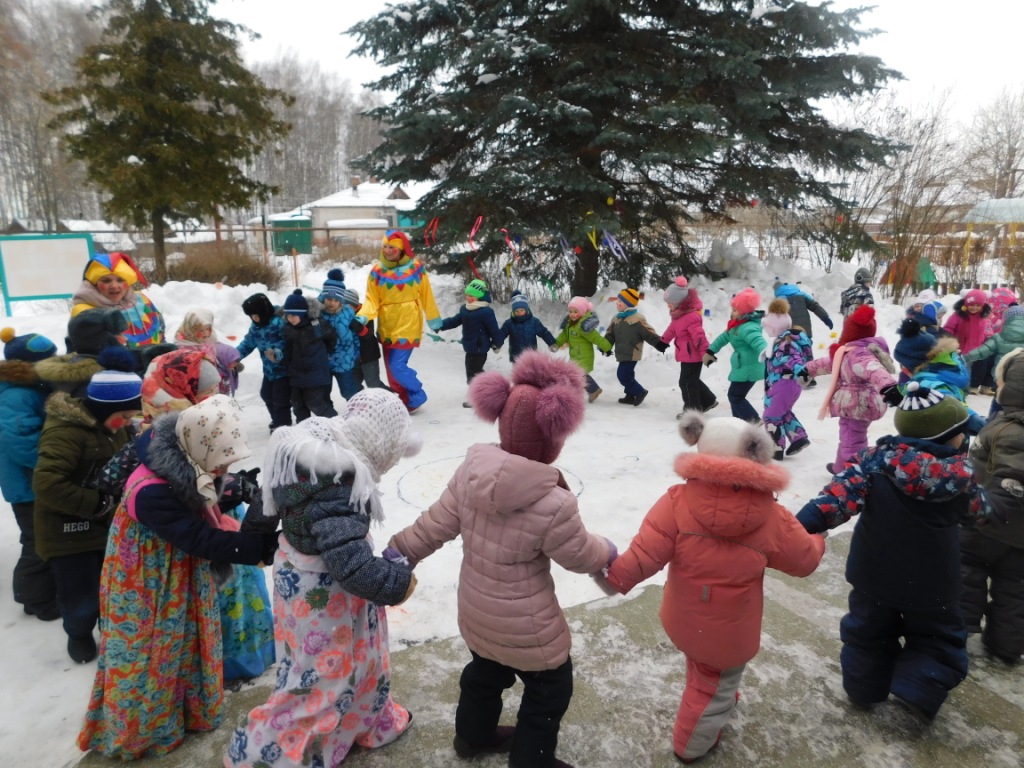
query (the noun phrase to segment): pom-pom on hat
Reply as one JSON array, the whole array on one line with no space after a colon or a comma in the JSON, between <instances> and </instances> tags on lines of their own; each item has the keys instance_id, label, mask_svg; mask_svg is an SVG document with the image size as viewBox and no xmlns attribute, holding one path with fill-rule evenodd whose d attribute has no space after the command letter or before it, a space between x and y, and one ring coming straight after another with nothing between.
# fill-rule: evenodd
<instances>
[{"instance_id":1,"label":"pom-pom on hat","mask_svg":"<svg viewBox=\"0 0 1024 768\"><path fill-rule=\"evenodd\" d=\"M789 312L789 304L784 298L774 298L769 304L767 312L761 322L762 327L767 334L771 337L777 337L785 331L792 327L792 322Z\"/></svg>"},{"instance_id":2,"label":"pom-pom on hat","mask_svg":"<svg viewBox=\"0 0 1024 768\"><path fill-rule=\"evenodd\" d=\"M677 306L687 297L689 290L687 278L683 276L678 276L666 289L663 294L663 298L666 303L672 306Z\"/></svg>"},{"instance_id":3,"label":"pom-pom on hat","mask_svg":"<svg viewBox=\"0 0 1024 768\"><path fill-rule=\"evenodd\" d=\"M617 294L616 298L628 307L632 308L637 306L640 299L640 293L635 289L627 287L622 290Z\"/></svg>"},{"instance_id":4,"label":"pom-pom on hat","mask_svg":"<svg viewBox=\"0 0 1024 768\"><path fill-rule=\"evenodd\" d=\"M988 298L985 292L979 289L972 289L967 292L963 300L963 304L965 307L974 305L983 306L987 303Z\"/></svg>"},{"instance_id":5,"label":"pom-pom on hat","mask_svg":"<svg viewBox=\"0 0 1024 768\"><path fill-rule=\"evenodd\" d=\"M761 302L761 296L751 287L746 287L731 298L730 306L741 315L749 314L755 311Z\"/></svg>"},{"instance_id":6,"label":"pom-pom on hat","mask_svg":"<svg viewBox=\"0 0 1024 768\"><path fill-rule=\"evenodd\" d=\"M476 299L484 299L488 292L487 284L481 279L474 279L467 284L464 290L465 294Z\"/></svg>"},{"instance_id":7,"label":"pom-pom on hat","mask_svg":"<svg viewBox=\"0 0 1024 768\"><path fill-rule=\"evenodd\" d=\"M91 377L86 389L85 407L101 423L115 413L122 412L141 411L142 406L141 399L142 380L137 374L125 371L100 370Z\"/></svg>"},{"instance_id":8,"label":"pom-pom on hat","mask_svg":"<svg viewBox=\"0 0 1024 768\"><path fill-rule=\"evenodd\" d=\"M355 307L359 306L361 302L357 293L354 289L346 288L341 292L341 300L343 304Z\"/></svg>"},{"instance_id":9,"label":"pom-pom on hat","mask_svg":"<svg viewBox=\"0 0 1024 768\"><path fill-rule=\"evenodd\" d=\"M487 421L498 421L501 448L510 453L535 461L550 464L558 457L567 437L579 427L584 417L583 374L577 364L529 349L517 358L512 370L511 381L499 372L487 372L475 376L469 387L469 400L478 416Z\"/></svg>"},{"instance_id":10,"label":"pom-pom on hat","mask_svg":"<svg viewBox=\"0 0 1024 768\"><path fill-rule=\"evenodd\" d=\"M257 293L250 296L243 301L241 305L244 313L248 316L256 315L259 319L256 325L263 327L269 324L274 314L274 308L270 299L263 293Z\"/></svg>"},{"instance_id":11,"label":"pom-pom on hat","mask_svg":"<svg viewBox=\"0 0 1024 768\"><path fill-rule=\"evenodd\" d=\"M320 296L321 301L325 298L333 298L342 301L342 293L346 287L344 281L344 274L342 270L338 268L333 268L328 271L327 278L323 284Z\"/></svg>"},{"instance_id":12,"label":"pom-pom on hat","mask_svg":"<svg viewBox=\"0 0 1024 768\"><path fill-rule=\"evenodd\" d=\"M43 335L33 333L16 336L13 328L5 327L0 332L0 339L4 344L4 357L8 360L18 360L26 362L36 362L51 357L57 353L57 349L54 343Z\"/></svg>"},{"instance_id":13,"label":"pom-pom on hat","mask_svg":"<svg viewBox=\"0 0 1024 768\"><path fill-rule=\"evenodd\" d=\"M527 297L518 291L514 291L511 300L511 308L513 312L517 309L524 309L530 312L530 306Z\"/></svg>"},{"instance_id":14,"label":"pom-pom on hat","mask_svg":"<svg viewBox=\"0 0 1024 768\"><path fill-rule=\"evenodd\" d=\"M85 355L98 355L104 348L121 345L118 336L127 331L127 321L119 309L94 308L81 312L69 321L66 343L68 351Z\"/></svg>"},{"instance_id":15,"label":"pom-pom on hat","mask_svg":"<svg viewBox=\"0 0 1024 768\"><path fill-rule=\"evenodd\" d=\"M593 307L589 300L583 297L575 296L568 303L568 308L578 311L581 315L585 314L593 309Z\"/></svg>"},{"instance_id":16,"label":"pom-pom on hat","mask_svg":"<svg viewBox=\"0 0 1024 768\"><path fill-rule=\"evenodd\" d=\"M284 310L285 314L301 315L303 316L307 314L309 310L309 306L307 300L302 294L302 290L297 288L286 298L284 305Z\"/></svg>"},{"instance_id":17,"label":"pom-pom on hat","mask_svg":"<svg viewBox=\"0 0 1024 768\"><path fill-rule=\"evenodd\" d=\"M963 432L969 419L969 412L965 405L955 398L946 396L940 391L922 386L916 381L909 381L904 388L904 396L894 415L894 425L899 435L942 443Z\"/></svg>"}]
</instances>

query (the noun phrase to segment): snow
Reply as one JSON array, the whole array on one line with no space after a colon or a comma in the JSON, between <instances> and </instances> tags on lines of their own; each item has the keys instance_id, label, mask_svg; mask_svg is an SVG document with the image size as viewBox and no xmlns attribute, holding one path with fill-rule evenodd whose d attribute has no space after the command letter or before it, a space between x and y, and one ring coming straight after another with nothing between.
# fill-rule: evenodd
<instances>
[{"instance_id":1,"label":"snow","mask_svg":"<svg viewBox=\"0 0 1024 768\"><path fill-rule=\"evenodd\" d=\"M677 432L675 415L681 409L677 365L670 352L661 356L648 346L636 373L651 393L641 408L620 405L613 358L598 357L594 375L605 393L587 408L586 420L556 462L579 497L581 512L588 529L608 537L624 550L649 507L677 478L672 471L673 456L686 449ZM67 656L60 622L44 623L25 615L11 597L10 577L18 552L17 528L9 508L0 517L0 624L3 628L6 652L0 656L0 677L9 693L0 704L0 751L11 765L67 766L81 756L74 743L89 696L96 664L74 665ZM431 399L413 418L425 444L419 456L403 460L382 479L386 521L374 534L379 549L392 533L411 523L425 507L437 499L470 444L497 440L497 426L484 423L460 405L465 398L464 360L457 330L440 343L429 341L411 357ZM462 545L457 539L417 567L419 583L414 599L388 614L393 649L457 635L455 597ZM699 290L708 313L704 326L711 339L726 327L730 295L751 283L767 298L776 276L801 281L839 324L839 293L852 282L853 266L841 265L832 274L797 270L790 262L762 263L746 258L736 271L743 276L715 282L695 276L690 285ZM200 304L214 311L219 338L237 344L250 323L239 307L244 298L265 286L219 287L191 282L173 282L147 290L174 331L189 308ZM796 409L809 431L814 447L784 461L793 478L779 500L795 512L829 479L823 465L833 459L838 430L836 420L821 422L814 418L828 385L828 379L804 393ZM243 467L257 466L266 449L269 417L258 395L261 367L255 355L247 358L237 398L244 411L252 456ZM14 317L2 321L20 333L39 331L61 345L65 335L68 308L64 300L16 304ZM554 568L561 604L572 607L604 596L592 580ZM524 285L535 314L556 333L565 305L553 301L543 285ZM432 282L442 316L454 314L462 302L463 279L434 275ZM658 286L640 286L647 294L638 307L656 329L662 331L670 320ZM704 378L723 404L712 415L727 415L727 354L705 371ZM882 303L876 292L879 332L893 344L903 309ZM606 324L615 312L613 298L623 284L611 284L594 297L597 315ZM368 267L346 269L346 282L363 294ZM825 354L831 334L814 318L815 354ZM506 350L489 357L486 370L510 371ZM326 269L304 272L301 285L319 287L326 276ZM870 427L872 440L890 431L891 419L885 418ZM500 323L510 315L508 306L494 305ZM750 399L760 411L761 386L755 386ZM291 289L270 295L278 303Z\"/></svg>"}]
</instances>

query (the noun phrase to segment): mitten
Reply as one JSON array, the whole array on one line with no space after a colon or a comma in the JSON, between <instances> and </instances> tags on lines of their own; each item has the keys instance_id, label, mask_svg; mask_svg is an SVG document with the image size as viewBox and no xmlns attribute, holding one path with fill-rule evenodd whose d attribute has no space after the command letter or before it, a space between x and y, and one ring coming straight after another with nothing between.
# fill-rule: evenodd
<instances>
[{"instance_id":1,"label":"mitten","mask_svg":"<svg viewBox=\"0 0 1024 768\"><path fill-rule=\"evenodd\" d=\"M704 353L702 360L703 364L708 367L717 361L717 359L715 355L709 351Z\"/></svg>"},{"instance_id":2,"label":"mitten","mask_svg":"<svg viewBox=\"0 0 1024 768\"><path fill-rule=\"evenodd\" d=\"M795 372L795 376L800 386L803 388L808 388L813 380L806 368L801 368Z\"/></svg>"},{"instance_id":3,"label":"mitten","mask_svg":"<svg viewBox=\"0 0 1024 768\"><path fill-rule=\"evenodd\" d=\"M619 590L610 584L607 578L608 569L606 568L598 572L591 575L592 578L597 586L607 595L612 596L620 594Z\"/></svg>"},{"instance_id":4,"label":"mitten","mask_svg":"<svg viewBox=\"0 0 1024 768\"><path fill-rule=\"evenodd\" d=\"M279 545L279 534L275 532L273 533L263 533L263 544L261 552L261 562L266 566L272 564Z\"/></svg>"},{"instance_id":5,"label":"mitten","mask_svg":"<svg viewBox=\"0 0 1024 768\"><path fill-rule=\"evenodd\" d=\"M558 351L560 347L559 346L558 344L553 344L549 346L549 350L553 353Z\"/></svg>"},{"instance_id":6,"label":"mitten","mask_svg":"<svg viewBox=\"0 0 1024 768\"><path fill-rule=\"evenodd\" d=\"M262 494L258 494L251 502L241 523L241 530L247 532L272 533L277 531L278 524L280 519L276 516L264 516L263 509Z\"/></svg>"},{"instance_id":7,"label":"mitten","mask_svg":"<svg viewBox=\"0 0 1024 768\"><path fill-rule=\"evenodd\" d=\"M606 357L610 357L612 355L612 351L610 350L602 350L602 354Z\"/></svg>"},{"instance_id":8,"label":"mitten","mask_svg":"<svg viewBox=\"0 0 1024 768\"><path fill-rule=\"evenodd\" d=\"M417 579L415 574L410 574L410 581L409 586L402 600L395 604L396 606L404 603L410 598L414 591L417 584Z\"/></svg>"},{"instance_id":9,"label":"mitten","mask_svg":"<svg viewBox=\"0 0 1024 768\"><path fill-rule=\"evenodd\" d=\"M269 348L264 351L264 355L266 359L273 363L276 363L280 361L280 354L279 350L273 348Z\"/></svg>"},{"instance_id":10,"label":"mitten","mask_svg":"<svg viewBox=\"0 0 1024 768\"><path fill-rule=\"evenodd\" d=\"M900 389L899 385L895 384L885 387L879 391L887 405L894 407L899 406L903 398L903 393Z\"/></svg>"},{"instance_id":11,"label":"mitten","mask_svg":"<svg viewBox=\"0 0 1024 768\"><path fill-rule=\"evenodd\" d=\"M387 561L393 563L398 563L406 566L411 569L413 567L407 557L402 554L398 549L392 546L389 546L382 551L382 558Z\"/></svg>"},{"instance_id":12,"label":"mitten","mask_svg":"<svg viewBox=\"0 0 1024 768\"><path fill-rule=\"evenodd\" d=\"M669 345L663 341L659 341L653 346L660 352L665 352L669 347Z\"/></svg>"},{"instance_id":13,"label":"mitten","mask_svg":"<svg viewBox=\"0 0 1024 768\"><path fill-rule=\"evenodd\" d=\"M365 327L368 323L368 319L366 316L358 315L355 318L355 320Z\"/></svg>"},{"instance_id":14,"label":"mitten","mask_svg":"<svg viewBox=\"0 0 1024 768\"><path fill-rule=\"evenodd\" d=\"M427 321L428 327L433 331L437 331L441 330L442 322L441 318L435 318Z\"/></svg>"},{"instance_id":15,"label":"mitten","mask_svg":"<svg viewBox=\"0 0 1024 768\"><path fill-rule=\"evenodd\" d=\"M605 568L610 567L615 560L618 556L618 551L616 546L611 540L606 538L607 543L609 548L609 554L607 562Z\"/></svg>"}]
</instances>

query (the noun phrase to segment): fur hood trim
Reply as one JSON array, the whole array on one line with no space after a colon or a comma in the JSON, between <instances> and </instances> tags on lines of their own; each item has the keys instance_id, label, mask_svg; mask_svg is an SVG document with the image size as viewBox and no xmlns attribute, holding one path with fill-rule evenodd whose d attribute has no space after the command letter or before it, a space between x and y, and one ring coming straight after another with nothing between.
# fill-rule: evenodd
<instances>
[{"instance_id":1,"label":"fur hood trim","mask_svg":"<svg viewBox=\"0 0 1024 768\"><path fill-rule=\"evenodd\" d=\"M738 485L759 491L775 493L785 489L789 482L789 473L782 466L761 464L752 460L738 457L726 457L696 452L686 452L677 456L675 463L675 472L685 479L695 479L718 485Z\"/></svg>"},{"instance_id":2,"label":"fur hood trim","mask_svg":"<svg viewBox=\"0 0 1024 768\"><path fill-rule=\"evenodd\" d=\"M7 360L0 363L0 382L8 383L14 385L30 387L40 385L40 378L36 370L35 363L22 360Z\"/></svg>"},{"instance_id":3,"label":"fur hood trim","mask_svg":"<svg viewBox=\"0 0 1024 768\"><path fill-rule=\"evenodd\" d=\"M153 421L152 434L145 457L145 466L170 485L173 494L191 510L200 515L205 508L206 502L199 492L196 485L196 473L178 441L175 429L179 412L170 412Z\"/></svg>"},{"instance_id":4,"label":"fur hood trim","mask_svg":"<svg viewBox=\"0 0 1024 768\"><path fill-rule=\"evenodd\" d=\"M960 352L960 346L958 338L950 336L938 338L935 343L926 355L926 357L929 361L934 359L939 356L949 353Z\"/></svg>"},{"instance_id":5,"label":"fur hood trim","mask_svg":"<svg viewBox=\"0 0 1024 768\"><path fill-rule=\"evenodd\" d=\"M77 385L90 379L93 374L103 369L95 358L76 354L67 354L49 358L35 363L36 372L41 380L55 386L64 385Z\"/></svg>"},{"instance_id":6,"label":"fur hood trim","mask_svg":"<svg viewBox=\"0 0 1024 768\"><path fill-rule=\"evenodd\" d=\"M99 422L85 407L82 401L66 392L58 391L47 398L44 409L47 416L75 425L91 429L97 429L101 426Z\"/></svg>"}]
</instances>

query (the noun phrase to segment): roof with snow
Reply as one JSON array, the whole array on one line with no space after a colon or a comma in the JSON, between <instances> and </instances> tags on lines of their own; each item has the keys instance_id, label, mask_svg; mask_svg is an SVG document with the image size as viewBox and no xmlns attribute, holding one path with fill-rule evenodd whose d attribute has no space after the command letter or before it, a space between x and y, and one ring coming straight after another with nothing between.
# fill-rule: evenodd
<instances>
[{"instance_id":1,"label":"roof with snow","mask_svg":"<svg viewBox=\"0 0 1024 768\"><path fill-rule=\"evenodd\" d=\"M1024 198L1003 198L983 201L975 205L966 215L965 222L975 224L1005 224L1024 223Z\"/></svg>"},{"instance_id":2,"label":"roof with snow","mask_svg":"<svg viewBox=\"0 0 1024 768\"><path fill-rule=\"evenodd\" d=\"M364 207L377 206L393 207L399 210L407 210L415 206L416 202L436 185L431 182L414 182L398 185L367 181L302 206L303 209L316 208Z\"/></svg>"}]
</instances>

